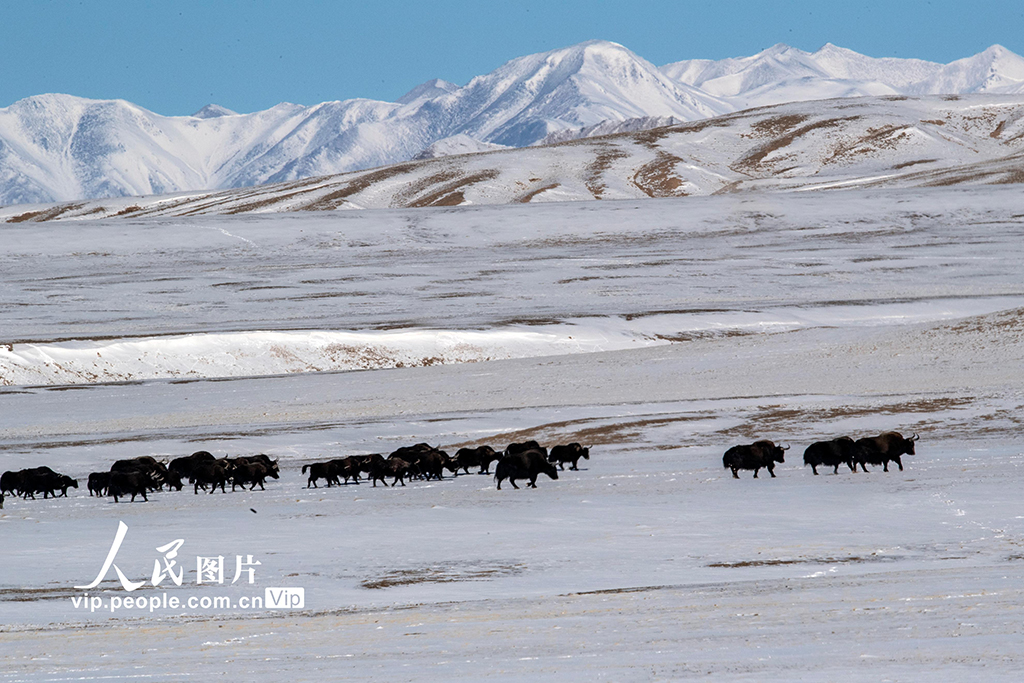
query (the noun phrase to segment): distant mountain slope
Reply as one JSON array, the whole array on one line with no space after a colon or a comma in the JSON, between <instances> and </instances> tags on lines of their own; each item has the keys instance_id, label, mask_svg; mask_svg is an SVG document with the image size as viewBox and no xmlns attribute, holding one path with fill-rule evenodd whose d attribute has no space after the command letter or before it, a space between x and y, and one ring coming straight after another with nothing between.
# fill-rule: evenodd
<instances>
[{"instance_id":1,"label":"distant mountain slope","mask_svg":"<svg viewBox=\"0 0 1024 683\"><path fill-rule=\"evenodd\" d=\"M752 57L716 61L692 60L657 68L621 45L602 40L515 59L461 87L439 79L426 82L393 103L359 99L305 106L284 103L262 112L239 114L213 104L188 117L165 117L121 100L100 101L53 94L28 98L0 110L0 205L23 204L248 187L383 166L416 158L548 143L660 125L672 121L699 121L755 106L833 97L1024 92L1024 59L999 46L948 65L905 59L874 59L829 44L811 54L781 44Z\"/></svg>"},{"instance_id":2,"label":"distant mountain slope","mask_svg":"<svg viewBox=\"0 0 1024 683\"><path fill-rule=\"evenodd\" d=\"M285 212L664 197L749 191L797 191L879 186L927 186L1024 182L1024 95L975 95L916 98L896 96L789 103L654 129L570 141L553 145L451 156L404 163L357 172L249 188L158 197L96 200L62 205L0 208L0 220L14 221Z\"/></svg>"},{"instance_id":3,"label":"distant mountain slope","mask_svg":"<svg viewBox=\"0 0 1024 683\"><path fill-rule=\"evenodd\" d=\"M688 60L663 66L660 70L672 79L724 99L738 109L795 101L833 97L997 93L1004 94L1024 92L1024 59L997 44L974 56L945 65L916 59L872 58L829 44L812 54L780 43L754 56L721 60Z\"/></svg>"},{"instance_id":4,"label":"distant mountain slope","mask_svg":"<svg viewBox=\"0 0 1024 683\"><path fill-rule=\"evenodd\" d=\"M192 117L164 117L124 101L96 101L64 95L43 95L26 99L0 110L0 205L104 197L157 194L183 190L241 187L384 165L412 158L439 140L465 135L479 142L521 147L537 142L552 132L653 115L691 121L733 110L730 106L685 84L677 83L622 46L595 40L577 46L516 59L460 88L437 79L419 86L395 103L360 100L328 102L310 107L286 104L251 114L237 114L211 104Z\"/></svg>"}]
</instances>

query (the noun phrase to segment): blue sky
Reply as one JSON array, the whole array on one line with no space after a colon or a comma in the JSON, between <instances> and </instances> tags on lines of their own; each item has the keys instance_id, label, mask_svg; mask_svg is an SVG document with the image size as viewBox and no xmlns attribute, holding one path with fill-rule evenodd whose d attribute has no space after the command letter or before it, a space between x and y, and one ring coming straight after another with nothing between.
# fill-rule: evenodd
<instances>
[{"instance_id":1,"label":"blue sky","mask_svg":"<svg viewBox=\"0 0 1024 683\"><path fill-rule=\"evenodd\" d=\"M114 0L4 0L0 8L4 28L0 42L0 108L35 93L59 92L99 99L122 98L164 115L188 115L211 101L241 112L264 109L284 100L304 104L357 97L393 100L417 84L436 76L461 84L517 56L563 47L595 38L617 41L657 65L689 58L720 58L751 55L780 41L811 52L828 41L874 57L911 57L947 62L974 54L996 43L1024 55L1024 2L1003 0L771 1L759 0L643 1L476 0L344 2L229 0L186 1Z\"/></svg>"}]
</instances>

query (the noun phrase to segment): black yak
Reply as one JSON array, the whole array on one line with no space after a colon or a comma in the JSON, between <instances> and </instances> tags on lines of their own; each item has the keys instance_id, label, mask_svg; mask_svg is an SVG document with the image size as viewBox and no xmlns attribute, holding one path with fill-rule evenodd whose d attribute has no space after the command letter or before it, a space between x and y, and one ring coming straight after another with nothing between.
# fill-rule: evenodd
<instances>
[{"instance_id":1,"label":"black yak","mask_svg":"<svg viewBox=\"0 0 1024 683\"><path fill-rule=\"evenodd\" d=\"M475 448L462 448L457 451L455 456L455 460L459 468L461 468L468 474L468 467L479 467L479 474L490 474L489 470L491 463L500 459L501 455L488 445L483 445Z\"/></svg>"},{"instance_id":2,"label":"black yak","mask_svg":"<svg viewBox=\"0 0 1024 683\"><path fill-rule=\"evenodd\" d=\"M723 457L723 466L732 470L733 477L738 479L738 470L754 470L753 478L757 478L759 469L766 468L773 479L777 475L773 472L775 463L784 463L784 453L789 447L781 447L768 440L760 440L752 444L735 446L727 450Z\"/></svg>"},{"instance_id":3,"label":"black yak","mask_svg":"<svg viewBox=\"0 0 1024 683\"><path fill-rule=\"evenodd\" d=\"M897 432L887 432L877 436L859 439L856 443L858 448L857 461L864 472L868 471L864 464L883 465L883 471L888 472L888 464L891 460L898 465L900 472L904 469L901 460L901 454L915 455L915 442L920 438L916 433L909 438L905 438Z\"/></svg>"},{"instance_id":4,"label":"black yak","mask_svg":"<svg viewBox=\"0 0 1024 683\"><path fill-rule=\"evenodd\" d=\"M499 460L495 468L495 479L497 483L497 489L500 490L502 481L508 479L514 488L519 489L515 482L518 479L529 479L531 488L536 488L536 480L540 473L546 474L553 480L558 480L558 471L554 464L548 462L545 451L540 449L530 449L507 455Z\"/></svg>"},{"instance_id":5,"label":"black yak","mask_svg":"<svg viewBox=\"0 0 1024 683\"><path fill-rule=\"evenodd\" d=\"M558 465L560 469L564 469L564 463L568 462L571 463L570 470L578 470L578 461L581 457L585 459L589 460L589 447L583 447L578 442L574 442L567 445L557 445L551 448L548 458L549 461Z\"/></svg>"},{"instance_id":6,"label":"black yak","mask_svg":"<svg viewBox=\"0 0 1024 683\"><path fill-rule=\"evenodd\" d=\"M856 472L856 456L858 448L852 438L845 436L828 441L815 442L806 449L804 455L804 464L812 467L813 474L817 475L817 466L834 466L834 474L838 474L838 466L845 463L852 472Z\"/></svg>"}]
</instances>

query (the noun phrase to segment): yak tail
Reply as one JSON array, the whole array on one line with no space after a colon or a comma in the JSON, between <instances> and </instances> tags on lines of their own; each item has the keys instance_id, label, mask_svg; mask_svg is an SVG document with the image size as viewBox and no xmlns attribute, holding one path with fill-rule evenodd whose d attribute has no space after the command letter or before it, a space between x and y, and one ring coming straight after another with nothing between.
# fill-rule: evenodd
<instances>
[{"instance_id":1,"label":"yak tail","mask_svg":"<svg viewBox=\"0 0 1024 683\"><path fill-rule=\"evenodd\" d=\"M303 465L301 472L303 474L305 474L307 470L310 466L309 464L305 464L307 465Z\"/></svg>"}]
</instances>

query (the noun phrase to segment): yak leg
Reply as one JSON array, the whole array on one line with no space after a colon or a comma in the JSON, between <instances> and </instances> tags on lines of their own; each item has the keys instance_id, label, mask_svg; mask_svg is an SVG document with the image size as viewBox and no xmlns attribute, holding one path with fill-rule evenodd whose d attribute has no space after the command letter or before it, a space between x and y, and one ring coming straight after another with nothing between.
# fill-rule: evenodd
<instances>
[{"instance_id":1,"label":"yak leg","mask_svg":"<svg viewBox=\"0 0 1024 683\"><path fill-rule=\"evenodd\" d=\"M515 483L515 479L513 478L509 478L509 481L512 485L514 489L519 489L519 488Z\"/></svg>"},{"instance_id":2,"label":"yak leg","mask_svg":"<svg viewBox=\"0 0 1024 683\"><path fill-rule=\"evenodd\" d=\"M884 461L886 462L883 462L883 470L884 472L888 472L888 461Z\"/></svg>"},{"instance_id":3,"label":"yak leg","mask_svg":"<svg viewBox=\"0 0 1024 683\"><path fill-rule=\"evenodd\" d=\"M904 470L901 460L902 459L898 457L893 460L897 463L900 471Z\"/></svg>"},{"instance_id":4,"label":"yak leg","mask_svg":"<svg viewBox=\"0 0 1024 683\"><path fill-rule=\"evenodd\" d=\"M816 470L816 465L812 464L812 471L814 475L818 475L817 471Z\"/></svg>"},{"instance_id":5,"label":"yak leg","mask_svg":"<svg viewBox=\"0 0 1024 683\"><path fill-rule=\"evenodd\" d=\"M738 471L737 468L733 467L732 470L732 474L734 478L739 479L738 475Z\"/></svg>"},{"instance_id":6,"label":"yak leg","mask_svg":"<svg viewBox=\"0 0 1024 683\"><path fill-rule=\"evenodd\" d=\"M754 471L753 478L758 478L758 473L760 468L755 468Z\"/></svg>"}]
</instances>

